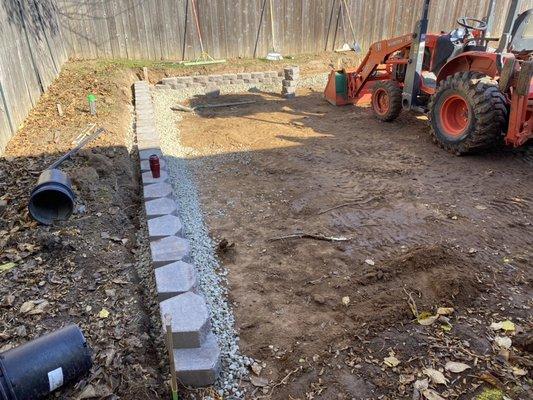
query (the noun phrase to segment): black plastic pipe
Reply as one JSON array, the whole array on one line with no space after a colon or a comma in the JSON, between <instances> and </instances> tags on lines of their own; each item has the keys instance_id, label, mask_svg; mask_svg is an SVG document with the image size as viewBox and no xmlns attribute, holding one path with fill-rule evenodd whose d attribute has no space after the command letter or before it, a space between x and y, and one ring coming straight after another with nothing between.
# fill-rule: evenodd
<instances>
[{"instance_id":1,"label":"black plastic pipe","mask_svg":"<svg viewBox=\"0 0 533 400\"><path fill-rule=\"evenodd\" d=\"M66 384L76 382L88 372L92 365L91 352L81 331L76 325L70 325L0 354L0 400L38 400Z\"/></svg>"}]
</instances>

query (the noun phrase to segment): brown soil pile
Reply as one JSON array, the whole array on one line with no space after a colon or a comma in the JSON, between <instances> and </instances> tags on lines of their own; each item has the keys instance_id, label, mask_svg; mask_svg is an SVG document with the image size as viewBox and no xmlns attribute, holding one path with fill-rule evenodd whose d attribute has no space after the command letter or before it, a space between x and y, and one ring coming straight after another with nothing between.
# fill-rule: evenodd
<instances>
[{"instance_id":1,"label":"brown soil pile","mask_svg":"<svg viewBox=\"0 0 533 400\"><path fill-rule=\"evenodd\" d=\"M360 276L355 277L357 283L354 288L352 301L358 306L349 308L349 316L359 323L365 323L377 327L384 327L396 322L406 322L414 317L407 302L409 292L415 301L419 312L427 311L431 312L436 307L450 306L462 308L470 306L483 288L475 274L480 272L481 267L471 260L467 259L460 254L440 245L416 247L397 257L392 258L382 266L377 267L366 264L361 270Z\"/></svg>"}]
</instances>

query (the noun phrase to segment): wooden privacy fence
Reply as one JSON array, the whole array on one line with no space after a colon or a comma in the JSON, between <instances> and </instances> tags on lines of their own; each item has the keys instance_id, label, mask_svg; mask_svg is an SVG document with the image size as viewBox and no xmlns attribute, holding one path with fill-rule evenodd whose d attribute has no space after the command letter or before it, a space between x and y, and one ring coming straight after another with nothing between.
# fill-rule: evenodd
<instances>
[{"instance_id":1,"label":"wooden privacy fence","mask_svg":"<svg viewBox=\"0 0 533 400\"><path fill-rule=\"evenodd\" d=\"M214 58L263 57L274 48L284 54L311 53L333 49L345 42L354 42L347 15L352 20L357 41L364 50L375 40L410 32L420 15L422 0L195 0L199 13L199 26L207 50ZM68 43L69 55L81 58L107 58L169 60L196 59L200 54L198 34L193 18L192 0L57 0L60 9L62 28ZM456 26L455 20L461 16L483 17L486 12L488 0L432 0L430 12L430 30L449 30ZM498 0L495 32L501 32L509 0ZM272 43L269 1L272 1L275 44Z\"/></svg>"},{"instance_id":2,"label":"wooden privacy fence","mask_svg":"<svg viewBox=\"0 0 533 400\"><path fill-rule=\"evenodd\" d=\"M55 0L0 0L0 155L11 136L21 124L28 113L58 74L61 67L68 57L67 52L61 32Z\"/></svg>"},{"instance_id":3,"label":"wooden privacy fence","mask_svg":"<svg viewBox=\"0 0 533 400\"><path fill-rule=\"evenodd\" d=\"M0 153L32 107L58 73L62 65L68 57L84 58L174 60L194 59L200 56L200 44L192 10L193 0L0 0ZM214 58L262 57L274 49L284 54L315 53L336 48L355 39L364 51L376 40L411 32L420 14L422 0L272 0L272 14L269 0L195 0L199 14L199 28L207 50ZM489 0L432 0L430 12L430 31L450 30L459 16L481 17L485 15ZM498 0L494 35L501 32L509 0ZM524 8L533 7L533 0L524 1ZM354 34L350 28L350 19L353 24Z\"/></svg>"}]
</instances>

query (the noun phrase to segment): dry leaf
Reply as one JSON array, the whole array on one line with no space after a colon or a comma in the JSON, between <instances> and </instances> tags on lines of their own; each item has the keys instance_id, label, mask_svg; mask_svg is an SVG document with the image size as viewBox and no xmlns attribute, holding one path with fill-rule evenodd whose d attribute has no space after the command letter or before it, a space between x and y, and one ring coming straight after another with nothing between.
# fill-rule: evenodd
<instances>
[{"instance_id":1,"label":"dry leaf","mask_svg":"<svg viewBox=\"0 0 533 400\"><path fill-rule=\"evenodd\" d=\"M395 356L391 355L391 356L384 358L384 364L387 366L391 367L395 367L400 364L400 362Z\"/></svg>"},{"instance_id":2,"label":"dry leaf","mask_svg":"<svg viewBox=\"0 0 533 400\"><path fill-rule=\"evenodd\" d=\"M49 304L49 302L45 300L37 305L37 306L31 309L28 313L30 315L34 315L43 313L48 306Z\"/></svg>"},{"instance_id":3,"label":"dry leaf","mask_svg":"<svg viewBox=\"0 0 533 400\"><path fill-rule=\"evenodd\" d=\"M431 315L431 316L419 318L417 322L421 325L428 326L433 324L439 317L439 315Z\"/></svg>"},{"instance_id":4,"label":"dry leaf","mask_svg":"<svg viewBox=\"0 0 533 400\"><path fill-rule=\"evenodd\" d=\"M429 384L429 380L427 379L422 379L424 380L419 380L415 381L414 386L415 389L419 391L423 391L427 389L428 389Z\"/></svg>"},{"instance_id":5,"label":"dry leaf","mask_svg":"<svg viewBox=\"0 0 533 400\"><path fill-rule=\"evenodd\" d=\"M6 272L10 270L16 266L16 263L12 262L10 262L0 265L0 273Z\"/></svg>"},{"instance_id":6,"label":"dry leaf","mask_svg":"<svg viewBox=\"0 0 533 400\"><path fill-rule=\"evenodd\" d=\"M87 385L80 395L78 397L79 400L85 399L98 397L98 396L94 387L95 386L89 385Z\"/></svg>"},{"instance_id":7,"label":"dry leaf","mask_svg":"<svg viewBox=\"0 0 533 400\"><path fill-rule=\"evenodd\" d=\"M435 391L431 389L426 389L422 391L422 393L425 398L429 400L446 400Z\"/></svg>"},{"instance_id":8,"label":"dry leaf","mask_svg":"<svg viewBox=\"0 0 533 400\"><path fill-rule=\"evenodd\" d=\"M255 362L254 362L251 367L251 368L255 375L260 375L261 371L262 371L262 367L259 363Z\"/></svg>"},{"instance_id":9,"label":"dry leaf","mask_svg":"<svg viewBox=\"0 0 533 400\"><path fill-rule=\"evenodd\" d=\"M264 387L268 385L269 381L268 379L263 377L258 377L253 375L251 376L250 377L250 381L254 386L259 387Z\"/></svg>"},{"instance_id":10,"label":"dry leaf","mask_svg":"<svg viewBox=\"0 0 533 400\"><path fill-rule=\"evenodd\" d=\"M528 372L527 370L516 367L513 367L513 374L516 376L524 376L528 374Z\"/></svg>"},{"instance_id":11,"label":"dry leaf","mask_svg":"<svg viewBox=\"0 0 533 400\"><path fill-rule=\"evenodd\" d=\"M104 308L99 312L99 315L98 313L99 318L108 318L109 314L110 314L108 310Z\"/></svg>"},{"instance_id":12,"label":"dry leaf","mask_svg":"<svg viewBox=\"0 0 533 400\"><path fill-rule=\"evenodd\" d=\"M449 315L453 314L454 310L454 308L450 307L439 307L437 310L437 314L440 315Z\"/></svg>"},{"instance_id":13,"label":"dry leaf","mask_svg":"<svg viewBox=\"0 0 533 400\"><path fill-rule=\"evenodd\" d=\"M365 262L367 264L373 266L375 265L375 262L371 259L366 259Z\"/></svg>"},{"instance_id":14,"label":"dry leaf","mask_svg":"<svg viewBox=\"0 0 533 400\"><path fill-rule=\"evenodd\" d=\"M349 296L346 296L342 297L342 303L344 306L348 306L350 303L350 298Z\"/></svg>"},{"instance_id":15,"label":"dry leaf","mask_svg":"<svg viewBox=\"0 0 533 400\"><path fill-rule=\"evenodd\" d=\"M497 322L492 323L490 326L491 329L496 330L514 331L515 329L515 325L512 321L506 320L505 321Z\"/></svg>"},{"instance_id":16,"label":"dry leaf","mask_svg":"<svg viewBox=\"0 0 533 400\"><path fill-rule=\"evenodd\" d=\"M495 336L494 342L500 347L504 349L508 349L512 346L512 342L511 338L507 337L503 337L497 336L496 338Z\"/></svg>"},{"instance_id":17,"label":"dry leaf","mask_svg":"<svg viewBox=\"0 0 533 400\"><path fill-rule=\"evenodd\" d=\"M446 363L445 368L448 371L455 373L459 373L464 371L467 369L472 368L468 365L463 363L450 361Z\"/></svg>"},{"instance_id":18,"label":"dry leaf","mask_svg":"<svg viewBox=\"0 0 533 400\"><path fill-rule=\"evenodd\" d=\"M35 303L32 301L26 301L21 305L20 312L24 314L28 313L30 311L35 307Z\"/></svg>"},{"instance_id":19,"label":"dry leaf","mask_svg":"<svg viewBox=\"0 0 533 400\"><path fill-rule=\"evenodd\" d=\"M443 374L443 373L437 370L429 368L427 368L423 370L424 374L430 377L431 381L436 384L442 384L447 385L448 381Z\"/></svg>"}]
</instances>

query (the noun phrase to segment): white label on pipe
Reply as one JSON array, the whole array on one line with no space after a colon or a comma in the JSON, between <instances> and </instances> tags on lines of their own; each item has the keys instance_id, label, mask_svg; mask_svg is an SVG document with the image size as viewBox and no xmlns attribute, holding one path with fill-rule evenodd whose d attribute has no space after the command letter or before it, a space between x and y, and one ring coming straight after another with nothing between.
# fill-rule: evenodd
<instances>
[{"instance_id":1,"label":"white label on pipe","mask_svg":"<svg viewBox=\"0 0 533 400\"><path fill-rule=\"evenodd\" d=\"M60 387L63 385L63 372L61 367L60 367L56 369L49 372L48 371L48 376L50 392L51 392Z\"/></svg>"}]
</instances>

